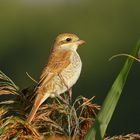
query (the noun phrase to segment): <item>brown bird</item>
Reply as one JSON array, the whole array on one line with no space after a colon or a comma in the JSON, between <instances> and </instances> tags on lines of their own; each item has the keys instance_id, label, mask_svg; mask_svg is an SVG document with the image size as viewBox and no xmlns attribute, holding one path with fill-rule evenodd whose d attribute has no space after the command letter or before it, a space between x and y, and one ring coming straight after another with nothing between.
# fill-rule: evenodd
<instances>
[{"instance_id":1,"label":"brown bird","mask_svg":"<svg viewBox=\"0 0 140 140\"><path fill-rule=\"evenodd\" d=\"M27 119L27 122L31 122L39 107L48 97L55 97L71 89L74 84L75 84L79 77L81 72L82 64L79 54L77 53L77 49L79 45L81 45L85 43L85 41L81 40L80 40L78 36L74 34L64 33L66 34L62 34L58 35L54 43L53 49L51 54L50 55L49 60L47 65L44 69L41 75L40 79L36 92L36 96L35 101L33 105L32 109Z\"/></svg>"}]
</instances>

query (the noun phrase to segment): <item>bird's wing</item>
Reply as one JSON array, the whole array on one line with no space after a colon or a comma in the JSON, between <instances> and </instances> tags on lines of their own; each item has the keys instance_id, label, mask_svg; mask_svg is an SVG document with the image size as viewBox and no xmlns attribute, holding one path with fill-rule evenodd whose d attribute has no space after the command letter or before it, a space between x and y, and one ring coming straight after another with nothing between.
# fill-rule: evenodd
<instances>
[{"instance_id":1,"label":"bird's wing","mask_svg":"<svg viewBox=\"0 0 140 140\"><path fill-rule=\"evenodd\" d=\"M70 64L70 60L71 52L69 51L56 51L52 53L50 57L47 65L44 69L41 75L39 83L39 87L40 85L41 87L49 81L56 75L57 75L65 68Z\"/></svg>"}]
</instances>

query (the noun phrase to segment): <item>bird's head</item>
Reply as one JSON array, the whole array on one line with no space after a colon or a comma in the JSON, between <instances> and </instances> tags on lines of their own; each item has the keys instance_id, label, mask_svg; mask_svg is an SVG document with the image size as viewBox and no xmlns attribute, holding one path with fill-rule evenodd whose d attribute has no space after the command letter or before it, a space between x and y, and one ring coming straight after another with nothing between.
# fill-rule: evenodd
<instances>
[{"instance_id":1,"label":"bird's head","mask_svg":"<svg viewBox=\"0 0 140 140\"><path fill-rule=\"evenodd\" d=\"M54 44L54 49L57 50L57 49L61 50L65 49L63 50L72 50L76 51L79 45L81 45L85 43L85 41L81 40L80 40L78 36L74 34L64 33L65 34L61 34L57 36L55 41Z\"/></svg>"}]
</instances>

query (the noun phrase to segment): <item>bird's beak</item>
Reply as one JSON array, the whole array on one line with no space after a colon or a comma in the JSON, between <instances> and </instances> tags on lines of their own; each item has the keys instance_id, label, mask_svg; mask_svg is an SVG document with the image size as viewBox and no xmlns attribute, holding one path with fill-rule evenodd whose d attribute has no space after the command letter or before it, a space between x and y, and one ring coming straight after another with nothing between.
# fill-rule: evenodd
<instances>
[{"instance_id":1,"label":"bird's beak","mask_svg":"<svg viewBox=\"0 0 140 140\"><path fill-rule=\"evenodd\" d=\"M80 40L76 41L76 43L78 46L86 43L84 40Z\"/></svg>"}]
</instances>

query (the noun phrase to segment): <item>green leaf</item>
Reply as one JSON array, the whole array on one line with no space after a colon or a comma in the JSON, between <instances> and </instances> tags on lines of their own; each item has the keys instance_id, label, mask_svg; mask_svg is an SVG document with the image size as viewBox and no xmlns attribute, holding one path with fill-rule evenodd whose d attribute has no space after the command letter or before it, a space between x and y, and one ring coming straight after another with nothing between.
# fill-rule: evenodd
<instances>
[{"instance_id":1,"label":"green leaf","mask_svg":"<svg viewBox=\"0 0 140 140\"><path fill-rule=\"evenodd\" d=\"M110 121L117 104L121 94L127 78L129 72L133 63L134 59L128 57L121 71L117 77L108 93L108 94L105 100L99 113L98 114L94 123L90 130L88 132L84 139L85 140L102 140L104 136L108 125ZM132 55L137 57L138 51L140 47L140 39L139 41L134 49L132 53Z\"/></svg>"}]
</instances>

